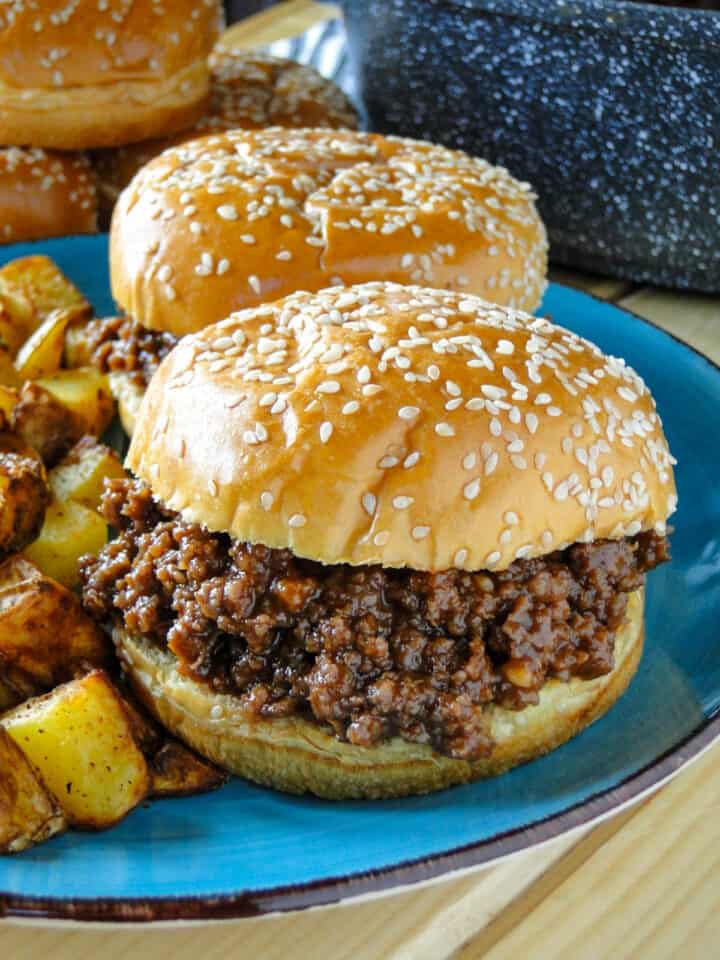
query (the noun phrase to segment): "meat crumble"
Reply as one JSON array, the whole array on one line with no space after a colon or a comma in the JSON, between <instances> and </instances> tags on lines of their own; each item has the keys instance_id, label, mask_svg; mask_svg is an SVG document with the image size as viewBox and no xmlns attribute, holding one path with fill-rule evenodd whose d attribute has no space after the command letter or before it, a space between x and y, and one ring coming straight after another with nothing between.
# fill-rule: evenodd
<instances>
[{"instance_id":1,"label":"meat crumble","mask_svg":"<svg viewBox=\"0 0 720 960\"><path fill-rule=\"evenodd\" d=\"M133 381L144 390L163 359L178 342L178 338L169 333L147 329L126 316L113 316L90 321L86 326L87 341L91 362L105 373L118 371L130 374Z\"/></svg>"},{"instance_id":2,"label":"meat crumble","mask_svg":"<svg viewBox=\"0 0 720 960\"><path fill-rule=\"evenodd\" d=\"M628 594L643 585L645 572L669 558L667 539L650 532L619 540L574 545L541 558L518 561L500 572L450 570L430 572L372 566L326 565L294 556L290 551L237 541L183 520L154 501L148 487L139 481L113 480L106 489L102 512L120 535L97 556L81 561L84 606L100 621L113 621L170 648L183 672L219 692L236 694L248 710L263 717L300 715L331 728L338 738L367 747L396 735L456 758L476 759L493 748L484 707L492 702L517 711L537 702L539 692L547 679L593 678L612 671L615 633L624 621Z\"/></svg>"}]
</instances>

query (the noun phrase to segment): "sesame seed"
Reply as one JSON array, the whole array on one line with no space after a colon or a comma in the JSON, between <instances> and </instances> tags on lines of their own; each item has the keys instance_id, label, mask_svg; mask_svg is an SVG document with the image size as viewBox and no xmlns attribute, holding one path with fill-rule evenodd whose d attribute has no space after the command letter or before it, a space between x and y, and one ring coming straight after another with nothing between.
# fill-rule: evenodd
<instances>
[{"instance_id":1,"label":"sesame seed","mask_svg":"<svg viewBox=\"0 0 720 960\"><path fill-rule=\"evenodd\" d=\"M323 444L327 443L331 436L333 432L333 427L332 423L328 421L324 421L320 426L319 433L320 439Z\"/></svg>"},{"instance_id":2,"label":"sesame seed","mask_svg":"<svg viewBox=\"0 0 720 960\"><path fill-rule=\"evenodd\" d=\"M476 466L477 460L477 455L473 450L463 458L462 465L465 470L472 470Z\"/></svg>"},{"instance_id":3,"label":"sesame seed","mask_svg":"<svg viewBox=\"0 0 720 960\"><path fill-rule=\"evenodd\" d=\"M415 499L412 497L401 495L403 496L397 496L393 498L392 503L393 507L398 510L402 510L406 509L411 506Z\"/></svg>"},{"instance_id":4,"label":"sesame seed","mask_svg":"<svg viewBox=\"0 0 720 960\"><path fill-rule=\"evenodd\" d=\"M220 276L225 274L228 270L230 266L229 260L223 257L218 263L216 270L216 274Z\"/></svg>"},{"instance_id":5,"label":"sesame seed","mask_svg":"<svg viewBox=\"0 0 720 960\"><path fill-rule=\"evenodd\" d=\"M488 567L493 567L500 561L501 557L501 553L498 551L494 551L489 554L485 557L485 562Z\"/></svg>"},{"instance_id":6,"label":"sesame seed","mask_svg":"<svg viewBox=\"0 0 720 960\"><path fill-rule=\"evenodd\" d=\"M447 380L445 386L447 391L451 396L455 397L459 397L462 391L461 390L457 383L451 380Z\"/></svg>"},{"instance_id":7,"label":"sesame seed","mask_svg":"<svg viewBox=\"0 0 720 960\"><path fill-rule=\"evenodd\" d=\"M371 373L370 369L366 364L358 370L357 375L357 379L359 383L363 385L368 383L371 379Z\"/></svg>"},{"instance_id":8,"label":"sesame seed","mask_svg":"<svg viewBox=\"0 0 720 960\"><path fill-rule=\"evenodd\" d=\"M514 352L514 344L510 341L506 339L500 339L497 344L496 348L496 352L502 355L512 355Z\"/></svg>"},{"instance_id":9,"label":"sesame seed","mask_svg":"<svg viewBox=\"0 0 720 960\"><path fill-rule=\"evenodd\" d=\"M475 479L466 484L463 489L463 495L465 499L472 500L476 498L480 491L481 482L479 478L475 478Z\"/></svg>"},{"instance_id":10,"label":"sesame seed","mask_svg":"<svg viewBox=\"0 0 720 960\"><path fill-rule=\"evenodd\" d=\"M430 379L434 381L438 379L440 375L440 371L438 366L432 363L427 369L427 374Z\"/></svg>"},{"instance_id":11,"label":"sesame seed","mask_svg":"<svg viewBox=\"0 0 720 960\"><path fill-rule=\"evenodd\" d=\"M536 397L534 401L535 405L545 405L551 403L552 398L549 394L545 393L539 393Z\"/></svg>"},{"instance_id":12,"label":"sesame seed","mask_svg":"<svg viewBox=\"0 0 720 960\"><path fill-rule=\"evenodd\" d=\"M320 384L316 387L316 393L327 394L334 394L340 392L340 385L337 381L331 380L320 382Z\"/></svg>"},{"instance_id":13,"label":"sesame seed","mask_svg":"<svg viewBox=\"0 0 720 960\"><path fill-rule=\"evenodd\" d=\"M380 547L385 546L389 542L390 536L389 531L379 531L374 537L374 544Z\"/></svg>"},{"instance_id":14,"label":"sesame seed","mask_svg":"<svg viewBox=\"0 0 720 960\"><path fill-rule=\"evenodd\" d=\"M386 455L378 461L378 465L379 469L391 469L399 464L400 462L398 458L394 456Z\"/></svg>"},{"instance_id":15,"label":"sesame seed","mask_svg":"<svg viewBox=\"0 0 720 960\"><path fill-rule=\"evenodd\" d=\"M441 422L436 424L434 429L436 434L440 436L447 437L451 437L455 436L455 432L453 427L449 424L445 422Z\"/></svg>"},{"instance_id":16,"label":"sesame seed","mask_svg":"<svg viewBox=\"0 0 720 960\"><path fill-rule=\"evenodd\" d=\"M268 491L263 491L260 496L260 502L261 508L265 511L269 511L272 507L274 503L274 498L272 494Z\"/></svg>"},{"instance_id":17,"label":"sesame seed","mask_svg":"<svg viewBox=\"0 0 720 960\"><path fill-rule=\"evenodd\" d=\"M240 238L242 243L249 245L252 245L256 243L256 237L251 234L243 234Z\"/></svg>"},{"instance_id":18,"label":"sesame seed","mask_svg":"<svg viewBox=\"0 0 720 960\"><path fill-rule=\"evenodd\" d=\"M238 219L238 212L235 206L231 204L224 204L217 207L216 212L221 218L228 221L234 221Z\"/></svg>"},{"instance_id":19,"label":"sesame seed","mask_svg":"<svg viewBox=\"0 0 720 960\"><path fill-rule=\"evenodd\" d=\"M406 420L413 420L419 415L420 411L419 407L409 406L402 406L398 411L398 415L401 419Z\"/></svg>"},{"instance_id":20,"label":"sesame seed","mask_svg":"<svg viewBox=\"0 0 720 960\"><path fill-rule=\"evenodd\" d=\"M359 409L359 403L353 400L346 403L342 408L342 414L346 415L350 415L356 413Z\"/></svg>"},{"instance_id":21,"label":"sesame seed","mask_svg":"<svg viewBox=\"0 0 720 960\"><path fill-rule=\"evenodd\" d=\"M520 522L517 514L513 511L506 511L503 517L505 523L511 526L516 525Z\"/></svg>"},{"instance_id":22,"label":"sesame seed","mask_svg":"<svg viewBox=\"0 0 720 960\"><path fill-rule=\"evenodd\" d=\"M494 450L487 458L485 462L484 468L484 472L485 476L491 475L495 470L498 464L499 460L499 455Z\"/></svg>"},{"instance_id":23,"label":"sesame seed","mask_svg":"<svg viewBox=\"0 0 720 960\"><path fill-rule=\"evenodd\" d=\"M248 283L253 290L257 295L261 295L261 284L259 278L255 275L250 275L248 278Z\"/></svg>"},{"instance_id":24,"label":"sesame seed","mask_svg":"<svg viewBox=\"0 0 720 960\"><path fill-rule=\"evenodd\" d=\"M527 460L522 455L514 454L510 456L511 463L514 467L519 470L523 470L527 469Z\"/></svg>"},{"instance_id":25,"label":"sesame seed","mask_svg":"<svg viewBox=\"0 0 720 960\"><path fill-rule=\"evenodd\" d=\"M367 384L362 387L362 392L363 396L370 397L375 395L381 391L382 387L376 384Z\"/></svg>"},{"instance_id":26,"label":"sesame seed","mask_svg":"<svg viewBox=\"0 0 720 960\"><path fill-rule=\"evenodd\" d=\"M375 513L377 502L375 495L369 492L366 492L361 499L362 506L366 513L371 516Z\"/></svg>"},{"instance_id":27,"label":"sesame seed","mask_svg":"<svg viewBox=\"0 0 720 960\"><path fill-rule=\"evenodd\" d=\"M455 554L453 562L456 567L460 567L464 564L467 559L468 555L468 550L464 548L460 548Z\"/></svg>"},{"instance_id":28,"label":"sesame seed","mask_svg":"<svg viewBox=\"0 0 720 960\"><path fill-rule=\"evenodd\" d=\"M404 469L409 469L415 466L419 460L421 456L419 452L415 451L407 456L403 462Z\"/></svg>"},{"instance_id":29,"label":"sesame seed","mask_svg":"<svg viewBox=\"0 0 720 960\"><path fill-rule=\"evenodd\" d=\"M425 526L420 525L413 527L411 532L412 538L419 541L426 538L430 531L430 526Z\"/></svg>"},{"instance_id":30,"label":"sesame seed","mask_svg":"<svg viewBox=\"0 0 720 960\"><path fill-rule=\"evenodd\" d=\"M548 549L552 544L554 539L552 531L547 529L542 532L541 537L541 541L543 548Z\"/></svg>"},{"instance_id":31,"label":"sesame seed","mask_svg":"<svg viewBox=\"0 0 720 960\"><path fill-rule=\"evenodd\" d=\"M305 515L300 513L296 513L291 516L288 521L289 526L293 528L299 528L305 526L307 519Z\"/></svg>"},{"instance_id":32,"label":"sesame seed","mask_svg":"<svg viewBox=\"0 0 720 960\"><path fill-rule=\"evenodd\" d=\"M502 427L500 422L497 418L493 417L490 422L490 433L496 437L500 437L502 433Z\"/></svg>"}]
</instances>

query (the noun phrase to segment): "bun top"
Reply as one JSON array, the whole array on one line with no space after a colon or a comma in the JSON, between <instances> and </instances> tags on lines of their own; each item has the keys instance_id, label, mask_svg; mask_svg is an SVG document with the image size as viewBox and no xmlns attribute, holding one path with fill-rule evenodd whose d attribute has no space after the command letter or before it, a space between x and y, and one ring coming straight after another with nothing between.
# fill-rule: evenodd
<instances>
[{"instance_id":1,"label":"bun top","mask_svg":"<svg viewBox=\"0 0 720 960\"><path fill-rule=\"evenodd\" d=\"M503 303L535 309L545 287L547 241L529 186L513 179L507 171L466 154L424 142L344 130L270 128L254 131L230 131L169 149L142 169L123 193L114 211L110 241L112 294L123 309L144 326L183 335L223 319L234 309L249 307L298 290L380 279L481 293Z\"/></svg>"},{"instance_id":2,"label":"bun top","mask_svg":"<svg viewBox=\"0 0 720 960\"><path fill-rule=\"evenodd\" d=\"M191 64L207 57L221 24L219 0L106 0L45 0L41 3L24 0L10 0L0 5L0 88L46 88L54 90L125 81L151 81L176 74Z\"/></svg>"},{"instance_id":3,"label":"bun top","mask_svg":"<svg viewBox=\"0 0 720 960\"><path fill-rule=\"evenodd\" d=\"M73 153L47 152L38 148L0 147L0 243L9 243L62 235L95 232L97 228L98 200L94 177L85 154Z\"/></svg>"},{"instance_id":4,"label":"bun top","mask_svg":"<svg viewBox=\"0 0 720 960\"><path fill-rule=\"evenodd\" d=\"M652 398L640 377L623 362L561 327L465 294L379 283L304 293L240 313L179 343L154 375L142 405L126 463L168 507L209 528L327 563L378 564L428 570L505 568L515 559L547 554L572 542L624 537L649 528L662 533L676 503L671 457Z\"/></svg>"},{"instance_id":5,"label":"bun top","mask_svg":"<svg viewBox=\"0 0 720 960\"><path fill-rule=\"evenodd\" d=\"M141 167L167 148L201 136L236 128L255 129L275 125L290 127L314 126L356 128L357 115L351 103L337 84L323 77L312 67L259 52L222 48L217 48L209 57L210 77L210 99L204 116L190 129L170 137L157 138L100 152L95 156L95 164L104 186L109 186L116 190L124 188Z\"/></svg>"}]
</instances>

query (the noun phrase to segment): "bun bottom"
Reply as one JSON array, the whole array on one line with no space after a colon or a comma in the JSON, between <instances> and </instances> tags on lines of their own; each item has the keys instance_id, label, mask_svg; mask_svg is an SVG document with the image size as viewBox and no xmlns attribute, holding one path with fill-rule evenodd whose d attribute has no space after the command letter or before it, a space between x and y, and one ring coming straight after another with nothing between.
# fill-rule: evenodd
<instances>
[{"instance_id":1,"label":"bun bottom","mask_svg":"<svg viewBox=\"0 0 720 960\"><path fill-rule=\"evenodd\" d=\"M118 414L123 428L126 434L131 437L133 433L141 401L144 395L144 390L136 383L132 379L129 374L122 372L114 372L109 374L109 384L110 390L118 405Z\"/></svg>"},{"instance_id":2,"label":"bun bottom","mask_svg":"<svg viewBox=\"0 0 720 960\"><path fill-rule=\"evenodd\" d=\"M626 621L616 636L615 667L611 673L592 680L550 681L540 690L540 703L517 712L491 705L489 712L495 746L490 756L471 762L442 756L426 745L410 743L396 737L374 748L359 747L337 740L321 726L296 716L270 720L247 715L233 696L216 694L178 672L173 654L117 628L113 634L120 658L137 694L159 721L193 748L228 771L265 785L294 794L311 793L327 799L389 798L429 792L499 774L557 748L605 713L626 689L639 664L643 643L643 590L630 594Z\"/></svg>"}]
</instances>

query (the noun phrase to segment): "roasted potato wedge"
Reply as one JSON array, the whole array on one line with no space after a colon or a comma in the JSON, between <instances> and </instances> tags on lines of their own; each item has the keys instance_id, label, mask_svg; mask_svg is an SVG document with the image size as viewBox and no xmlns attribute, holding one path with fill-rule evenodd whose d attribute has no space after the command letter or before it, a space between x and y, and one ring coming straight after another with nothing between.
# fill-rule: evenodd
<instances>
[{"instance_id":1,"label":"roasted potato wedge","mask_svg":"<svg viewBox=\"0 0 720 960\"><path fill-rule=\"evenodd\" d=\"M150 765L152 780L151 794L156 797L175 796L183 796L206 792L218 788L228 780L227 776L211 764L199 757L183 744L173 740L167 740L156 754L150 758Z\"/></svg>"},{"instance_id":2,"label":"roasted potato wedge","mask_svg":"<svg viewBox=\"0 0 720 960\"><path fill-rule=\"evenodd\" d=\"M37 383L49 392L80 419L84 427L83 432L95 436L100 436L109 425L115 413L115 403L109 388L107 376L92 366L70 370L59 370L50 376L37 379Z\"/></svg>"},{"instance_id":3,"label":"roasted potato wedge","mask_svg":"<svg viewBox=\"0 0 720 960\"><path fill-rule=\"evenodd\" d=\"M81 437L86 431L82 418L69 409L51 392L43 387L37 382L26 382L21 390L19 398L12 410L9 427L26 443L37 451L47 467L55 465Z\"/></svg>"},{"instance_id":4,"label":"roasted potato wedge","mask_svg":"<svg viewBox=\"0 0 720 960\"><path fill-rule=\"evenodd\" d=\"M12 452L0 452L0 558L22 550L37 537L43 525L47 506L51 500L44 467L37 459Z\"/></svg>"},{"instance_id":5,"label":"roasted potato wedge","mask_svg":"<svg viewBox=\"0 0 720 960\"><path fill-rule=\"evenodd\" d=\"M22 385L23 379L17 371L10 352L6 346L0 346L0 385L14 389L19 389Z\"/></svg>"},{"instance_id":6,"label":"roasted potato wedge","mask_svg":"<svg viewBox=\"0 0 720 960\"><path fill-rule=\"evenodd\" d=\"M31 335L52 310L73 308L89 318L92 314L92 308L86 299L50 258L44 255L36 255L12 260L0 269L0 302L9 316L11 323L22 332L21 342Z\"/></svg>"},{"instance_id":7,"label":"roasted potato wedge","mask_svg":"<svg viewBox=\"0 0 720 960\"><path fill-rule=\"evenodd\" d=\"M32 694L42 693L84 671L90 666L103 666L111 660L112 652L109 640L84 611L77 596L57 582L44 575L36 566L19 555L0 563L0 676L9 670L24 677Z\"/></svg>"},{"instance_id":8,"label":"roasted potato wedge","mask_svg":"<svg viewBox=\"0 0 720 960\"><path fill-rule=\"evenodd\" d=\"M60 368L63 355L65 330L76 314L76 309L54 309L18 350L15 360L15 367L22 380L34 379L51 374Z\"/></svg>"},{"instance_id":9,"label":"roasted potato wedge","mask_svg":"<svg viewBox=\"0 0 720 960\"><path fill-rule=\"evenodd\" d=\"M73 447L62 461L49 472L48 479L51 491L58 501L73 500L93 509L98 509L106 477L121 478L125 476L125 472L117 455L112 449L98 442L93 437L84 437Z\"/></svg>"},{"instance_id":10,"label":"roasted potato wedge","mask_svg":"<svg viewBox=\"0 0 720 960\"><path fill-rule=\"evenodd\" d=\"M70 500L62 502L52 500L46 511L45 521L37 538L24 549L24 556L38 566L43 573L69 588L76 587L79 583L78 559L86 553L96 554L106 544L108 537L108 527L98 513L80 503Z\"/></svg>"},{"instance_id":11,"label":"roasted potato wedge","mask_svg":"<svg viewBox=\"0 0 720 960\"><path fill-rule=\"evenodd\" d=\"M62 831L67 824L57 804L37 775L30 762L12 738L0 726L0 853L13 853L21 851Z\"/></svg>"},{"instance_id":12,"label":"roasted potato wedge","mask_svg":"<svg viewBox=\"0 0 720 960\"><path fill-rule=\"evenodd\" d=\"M0 422L2 422L3 428L11 423L12 415L14 409L19 400L19 392L13 388L0 385Z\"/></svg>"},{"instance_id":13,"label":"roasted potato wedge","mask_svg":"<svg viewBox=\"0 0 720 960\"><path fill-rule=\"evenodd\" d=\"M2 716L0 723L39 772L45 784L72 825L89 829L103 829L118 822L148 795L151 779L147 763L135 741L125 705L103 670L96 670L83 677L58 687L47 695L30 700Z\"/></svg>"}]
</instances>

